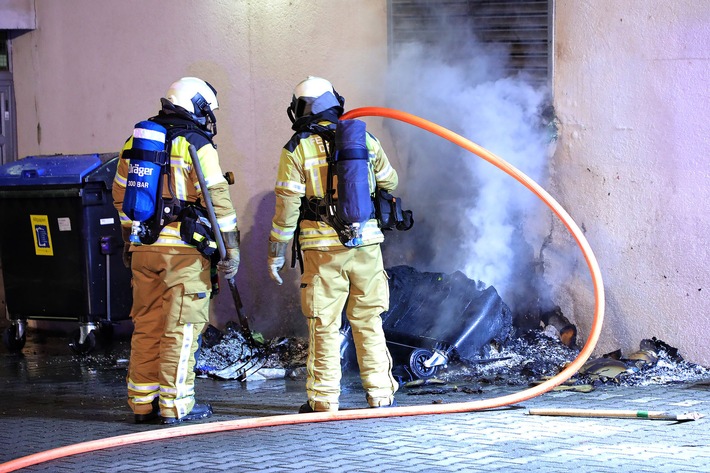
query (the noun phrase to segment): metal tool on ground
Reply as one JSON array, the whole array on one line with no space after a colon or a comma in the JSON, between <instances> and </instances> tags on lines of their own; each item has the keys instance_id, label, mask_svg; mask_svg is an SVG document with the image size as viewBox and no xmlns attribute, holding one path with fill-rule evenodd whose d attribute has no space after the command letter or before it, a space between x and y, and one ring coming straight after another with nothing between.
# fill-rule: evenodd
<instances>
[{"instance_id":1,"label":"metal tool on ground","mask_svg":"<svg viewBox=\"0 0 710 473\"><path fill-rule=\"evenodd\" d=\"M221 260L225 260L226 256L226 249L224 243L217 221L213 205L210 197L197 153L194 145L189 145L189 151L200 184L205 205L212 229L214 234ZM227 280L233 299L244 337L248 343L255 347L262 346L259 342L255 340L249 326L247 317L245 313L240 295L233 277Z\"/></svg>"},{"instance_id":2,"label":"metal tool on ground","mask_svg":"<svg viewBox=\"0 0 710 473\"><path fill-rule=\"evenodd\" d=\"M539 409L529 409L528 414L532 415L551 416L593 417L606 418L635 418L653 420L663 420L678 421L680 422L697 420L705 416L697 412L691 412L678 414L661 411L629 410L601 410L579 409L548 409L543 408Z\"/></svg>"},{"instance_id":3,"label":"metal tool on ground","mask_svg":"<svg viewBox=\"0 0 710 473\"><path fill-rule=\"evenodd\" d=\"M254 374L264 367L266 359L264 356L256 355L257 356L240 357L238 361L227 367L212 374L215 378L227 380L234 379L241 382L248 380L250 376Z\"/></svg>"}]
</instances>

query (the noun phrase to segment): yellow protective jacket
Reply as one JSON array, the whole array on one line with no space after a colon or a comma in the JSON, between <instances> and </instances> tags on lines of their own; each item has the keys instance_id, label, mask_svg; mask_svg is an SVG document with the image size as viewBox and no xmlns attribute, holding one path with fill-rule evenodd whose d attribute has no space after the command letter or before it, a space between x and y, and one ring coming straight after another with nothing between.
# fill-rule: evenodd
<instances>
[{"instance_id":1,"label":"yellow protective jacket","mask_svg":"<svg viewBox=\"0 0 710 473\"><path fill-rule=\"evenodd\" d=\"M314 197L323 198L327 189L328 166L326 151L322 139L319 135L308 132L295 133L282 150L280 158L275 188L276 206L270 237L271 241L288 242L294 235L298 221L302 196L308 199ZM367 147L369 152L370 182L370 193L373 194L378 187L392 192L398 186L398 176L388 159L378 140L367 132ZM300 225L299 240L302 250L326 250L336 248L344 248L333 228L322 221L302 220ZM367 245L380 243L385 239L376 219L370 219L363 228L363 244ZM323 121L321 125L334 127L334 123ZM337 188L337 180L333 186Z\"/></svg>"},{"instance_id":2,"label":"yellow protective jacket","mask_svg":"<svg viewBox=\"0 0 710 473\"><path fill-rule=\"evenodd\" d=\"M178 199L189 202L195 202L199 199L204 206L200 184L189 151L190 143L195 146L218 223L221 232L237 231L237 217L230 196L227 182L221 169L216 148L206 137L195 131L188 131L173 139L170 158L172 187ZM152 251L156 250L167 253L197 253L196 247L183 241L180 235L180 222L173 222L163 228L157 241L150 245L132 245L131 251ZM114 203L119 215L125 240L130 233L132 222L122 210L128 173L128 160L122 158L123 151L132 147L133 136L126 141L121 153L112 188ZM163 183L163 197L170 197L167 181Z\"/></svg>"}]
</instances>

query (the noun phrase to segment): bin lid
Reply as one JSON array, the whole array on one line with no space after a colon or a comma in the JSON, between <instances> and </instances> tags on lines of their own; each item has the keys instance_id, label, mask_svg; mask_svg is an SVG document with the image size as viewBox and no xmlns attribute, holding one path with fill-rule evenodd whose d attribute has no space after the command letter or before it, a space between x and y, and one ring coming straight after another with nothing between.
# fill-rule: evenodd
<instances>
[{"instance_id":1,"label":"bin lid","mask_svg":"<svg viewBox=\"0 0 710 473\"><path fill-rule=\"evenodd\" d=\"M86 176L103 163L98 154L87 154L85 155L59 155L31 156L0 166L0 186L63 185L82 184Z\"/></svg>"}]
</instances>

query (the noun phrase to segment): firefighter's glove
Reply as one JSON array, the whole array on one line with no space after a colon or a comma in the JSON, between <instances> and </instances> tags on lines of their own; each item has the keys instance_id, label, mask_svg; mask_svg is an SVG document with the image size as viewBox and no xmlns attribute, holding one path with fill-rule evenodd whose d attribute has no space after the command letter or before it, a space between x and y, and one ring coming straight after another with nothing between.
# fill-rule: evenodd
<instances>
[{"instance_id":1,"label":"firefighter's glove","mask_svg":"<svg viewBox=\"0 0 710 473\"><path fill-rule=\"evenodd\" d=\"M240 261L239 240L239 234L237 230L233 232L227 232L221 233L226 250L226 256L224 260L220 261L217 265L218 270L223 274L226 279L230 280L234 278L237 274Z\"/></svg>"},{"instance_id":2,"label":"firefighter's glove","mask_svg":"<svg viewBox=\"0 0 710 473\"><path fill-rule=\"evenodd\" d=\"M285 255L287 246L287 242L279 242L269 241L269 245L267 262L269 271L269 277L279 285L283 285L283 281L278 272L285 266Z\"/></svg>"},{"instance_id":3,"label":"firefighter's glove","mask_svg":"<svg viewBox=\"0 0 710 473\"><path fill-rule=\"evenodd\" d=\"M125 244L124 242L124 247L122 255L123 264L127 269L131 269L131 262L132 256L130 252L130 248L131 244L127 242Z\"/></svg>"}]
</instances>

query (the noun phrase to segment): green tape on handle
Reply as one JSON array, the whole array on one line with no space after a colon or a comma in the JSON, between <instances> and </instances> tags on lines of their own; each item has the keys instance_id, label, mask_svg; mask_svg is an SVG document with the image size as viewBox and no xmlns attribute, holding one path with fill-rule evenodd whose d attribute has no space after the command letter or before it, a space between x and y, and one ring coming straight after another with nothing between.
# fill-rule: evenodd
<instances>
[{"instance_id":1,"label":"green tape on handle","mask_svg":"<svg viewBox=\"0 0 710 473\"><path fill-rule=\"evenodd\" d=\"M636 416L640 418L644 418L648 419L649 417L649 412L647 411L637 411Z\"/></svg>"}]
</instances>

